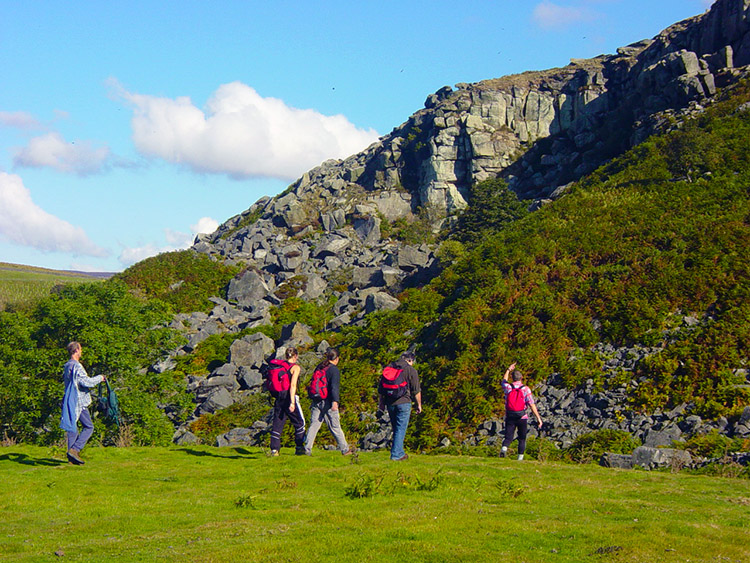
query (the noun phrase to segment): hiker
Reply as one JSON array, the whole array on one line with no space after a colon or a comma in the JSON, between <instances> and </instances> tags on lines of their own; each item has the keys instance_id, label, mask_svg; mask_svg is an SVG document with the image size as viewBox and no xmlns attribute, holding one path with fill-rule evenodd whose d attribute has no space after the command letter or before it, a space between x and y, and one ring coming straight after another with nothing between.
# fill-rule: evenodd
<instances>
[{"instance_id":1,"label":"hiker","mask_svg":"<svg viewBox=\"0 0 750 563\"><path fill-rule=\"evenodd\" d=\"M420 384L418 374L414 366L415 356L413 352L407 351L400 355L399 359L385 367L378 386L379 396L379 410L387 409L390 418L393 434L390 459L394 461L406 461L408 457L404 450L404 440L410 417L412 406L412 400L416 401L418 414L422 412L422 405Z\"/></svg>"},{"instance_id":2,"label":"hiker","mask_svg":"<svg viewBox=\"0 0 750 563\"><path fill-rule=\"evenodd\" d=\"M65 390L62 405L62 412L60 426L67 433L67 457L69 462L76 465L84 465L84 460L80 458L80 453L93 433L94 427L88 408L92 401L89 390L106 379L104 375L89 377L86 371L80 363L82 348L80 343L73 341L66 346L70 358L64 366L63 375ZM78 424L79 420L83 428L82 432L78 433Z\"/></svg>"},{"instance_id":3,"label":"hiker","mask_svg":"<svg viewBox=\"0 0 750 563\"><path fill-rule=\"evenodd\" d=\"M518 433L518 460L523 460L525 451L528 426L528 415L526 411L527 406L531 409L538 423L539 430L541 430L543 423L535 404L530 388L522 383L523 375L519 370L515 369L516 362L509 366L504 375L502 383L505 396L505 435L499 456L504 458L507 454L508 447L513 440L516 429ZM508 382L512 375L512 382Z\"/></svg>"},{"instance_id":4,"label":"hiker","mask_svg":"<svg viewBox=\"0 0 750 563\"><path fill-rule=\"evenodd\" d=\"M278 456L281 443L281 436L286 420L290 420L294 427L295 451L296 455L304 455L305 422L297 393L297 386L301 369L297 363L298 359L298 352L296 348L290 347L285 350L285 361L276 360L277 364L287 371L286 377L290 378L287 389L282 388L276 398L273 409L273 417L270 444L271 456Z\"/></svg>"},{"instance_id":5,"label":"hiker","mask_svg":"<svg viewBox=\"0 0 750 563\"><path fill-rule=\"evenodd\" d=\"M340 424L339 410L340 398L340 372L337 366L340 359L338 351L334 348L328 348L325 355L325 359L315 369L308 391L308 395L311 400L311 420L305 442L305 454L310 455L317 434L324 420L335 439L339 450L345 455L349 455L354 452L348 445Z\"/></svg>"}]
</instances>

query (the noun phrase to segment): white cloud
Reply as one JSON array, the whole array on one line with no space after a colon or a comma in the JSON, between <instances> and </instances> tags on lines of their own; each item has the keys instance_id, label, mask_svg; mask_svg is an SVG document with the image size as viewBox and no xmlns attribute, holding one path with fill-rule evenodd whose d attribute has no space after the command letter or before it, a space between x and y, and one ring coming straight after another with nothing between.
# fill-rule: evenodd
<instances>
[{"instance_id":1,"label":"white cloud","mask_svg":"<svg viewBox=\"0 0 750 563\"><path fill-rule=\"evenodd\" d=\"M0 125L7 127L15 128L23 130L34 130L43 129L44 127L39 121L30 114L26 112L4 112L0 111Z\"/></svg>"},{"instance_id":2,"label":"white cloud","mask_svg":"<svg viewBox=\"0 0 750 563\"><path fill-rule=\"evenodd\" d=\"M66 142L58 132L51 132L44 135L32 138L29 142L27 147L19 149L14 156L13 162L15 166L39 168L48 167L64 173L74 173L81 176L93 174L102 170L110 156L110 150L106 147L96 147L89 141Z\"/></svg>"},{"instance_id":3,"label":"white cloud","mask_svg":"<svg viewBox=\"0 0 750 563\"><path fill-rule=\"evenodd\" d=\"M142 246L129 248L125 248L121 253L118 259L123 266L127 267L140 261L164 252L168 252L187 248L192 245L196 235L202 233L212 233L220 224L214 219L210 217L202 217L195 224L190 227L191 233L185 233L169 229L164 229L164 233L166 244L161 245L153 243L148 243Z\"/></svg>"},{"instance_id":4,"label":"white cloud","mask_svg":"<svg viewBox=\"0 0 750 563\"><path fill-rule=\"evenodd\" d=\"M590 21L595 18L594 13L583 7L565 6L561 6L546 0L537 5L533 10L532 19L538 26L544 29L561 29L580 22Z\"/></svg>"},{"instance_id":5,"label":"white cloud","mask_svg":"<svg viewBox=\"0 0 750 563\"><path fill-rule=\"evenodd\" d=\"M118 94L133 106L132 130L135 146L142 154L186 166L198 172L221 173L239 178L262 177L293 179L329 158L344 158L365 148L378 138L377 131L358 129L343 115L326 116L313 110L290 107L279 99L262 97L252 88L238 81L220 86L206 104L205 110L197 108L188 97L164 98L126 92L116 81L110 81Z\"/></svg>"},{"instance_id":6,"label":"white cloud","mask_svg":"<svg viewBox=\"0 0 750 563\"><path fill-rule=\"evenodd\" d=\"M0 236L14 243L35 248L47 252L64 252L79 256L83 255L99 257L106 257L109 253L92 242L81 228L73 225L43 210L34 203L28 190L19 176L0 172Z\"/></svg>"},{"instance_id":7,"label":"white cloud","mask_svg":"<svg viewBox=\"0 0 750 563\"><path fill-rule=\"evenodd\" d=\"M214 232L218 228L219 224L216 220L210 217L203 217L198 220L198 222L190 227L191 231L194 235L201 234L209 234Z\"/></svg>"},{"instance_id":8,"label":"white cloud","mask_svg":"<svg viewBox=\"0 0 750 563\"><path fill-rule=\"evenodd\" d=\"M185 248L191 244L193 239L189 234L167 228L164 231L165 238L171 249Z\"/></svg>"}]
</instances>

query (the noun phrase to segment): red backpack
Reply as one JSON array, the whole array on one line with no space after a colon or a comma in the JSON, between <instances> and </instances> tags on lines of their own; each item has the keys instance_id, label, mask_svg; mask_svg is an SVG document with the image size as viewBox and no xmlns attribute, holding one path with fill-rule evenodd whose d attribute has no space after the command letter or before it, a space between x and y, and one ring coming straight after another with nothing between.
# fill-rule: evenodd
<instances>
[{"instance_id":1,"label":"red backpack","mask_svg":"<svg viewBox=\"0 0 750 563\"><path fill-rule=\"evenodd\" d=\"M523 386L517 387L510 384L512 389L507 393L505 409L506 409L506 414L525 414L526 408L525 395L524 397Z\"/></svg>"},{"instance_id":2,"label":"red backpack","mask_svg":"<svg viewBox=\"0 0 750 563\"><path fill-rule=\"evenodd\" d=\"M390 364L383 369L379 384L380 392L388 402L392 402L406 395L408 388L408 383L403 369L398 367L394 364Z\"/></svg>"},{"instance_id":3,"label":"red backpack","mask_svg":"<svg viewBox=\"0 0 750 563\"><path fill-rule=\"evenodd\" d=\"M290 390L290 372L291 364L283 360L275 359L271 359L265 373L266 379L266 387L273 397L278 398Z\"/></svg>"},{"instance_id":4,"label":"red backpack","mask_svg":"<svg viewBox=\"0 0 750 563\"><path fill-rule=\"evenodd\" d=\"M308 395L311 400L326 400L329 394L328 387L327 370L328 366L323 367L319 366L314 372L310 383L308 387Z\"/></svg>"}]
</instances>

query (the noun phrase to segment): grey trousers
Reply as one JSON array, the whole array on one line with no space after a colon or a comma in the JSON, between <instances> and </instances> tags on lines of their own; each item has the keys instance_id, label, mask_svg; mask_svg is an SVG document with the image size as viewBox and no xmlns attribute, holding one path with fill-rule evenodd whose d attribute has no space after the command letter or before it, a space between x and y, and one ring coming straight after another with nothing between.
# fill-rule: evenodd
<instances>
[{"instance_id":1,"label":"grey trousers","mask_svg":"<svg viewBox=\"0 0 750 563\"><path fill-rule=\"evenodd\" d=\"M311 407L311 419L305 442L305 449L306 453L310 453L312 449L316 436L324 420L336 441L338 449L343 453L347 452L349 448L340 424L339 414L338 410L334 411L331 408L331 403L322 399L321 401L313 401Z\"/></svg>"},{"instance_id":2,"label":"grey trousers","mask_svg":"<svg viewBox=\"0 0 750 563\"><path fill-rule=\"evenodd\" d=\"M94 427L88 408L84 408L81 412L79 419L83 429L80 433L76 432L66 432L67 437L68 449L73 449L80 451L84 448L89 439L92 435L94 431Z\"/></svg>"}]
</instances>

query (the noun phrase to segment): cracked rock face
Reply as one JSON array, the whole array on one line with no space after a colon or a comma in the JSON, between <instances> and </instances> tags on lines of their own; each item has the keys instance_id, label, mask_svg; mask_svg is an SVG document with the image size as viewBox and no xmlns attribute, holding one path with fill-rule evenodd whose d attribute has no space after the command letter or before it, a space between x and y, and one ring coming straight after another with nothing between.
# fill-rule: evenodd
<instances>
[{"instance_id":1,"label":"cracked rock face","mask_svg":"<svg viewBox=\"0 0 750 563\"><path fill-rule=\"evenodd\" d=\"M704 14L673 25L655 37L618 49L616 54L572 61L564 68L530 72L441 89L427 97L425 107L365 150L342 161L329 160L302 175L285 193L273 199L266 198L253 206L266 217L275 217L275 223L297 233L312 225L331 233L353 222L368 245L378 242L377 217L392 221L409 216L427 205L443 217L465 207L473 183L501 175L523 199L544 199L653 133L661 111L687 111L715 95L717 87L736 81L750 62L750 38L747 0L719 0ZM233 251L249 252L254 242ZM357 212L357 207L369 209L364 213Z\"/></svg>"},{"instance_id":2,"label":"cracked rock face","mask_svg":"<svg viewBox=\"0 0 750 563\"><path fill-rule=\"evenodd\" d=\"M227 301L219 300L212 313L177 317L172 325L185 331L190 343L178 353L188 352L210 335L270 324L269 309L291 296L312 300L336 296L335 315L327 328L334 330L361 321L370 312L399 307L397 296L404 288L429 279L437 269L434 248L426 244L405 244L387 236L394 222L427 221L435 231L447 217L466 206L473 183L499 176L534 209L553 199L564 196L568 185L666 125L665 115L687 115L701 111L718 89L750 74L750 0L717 0L708 12L673 25L654 38L619 48L616 54L574 61L564 68L530 72L441 89L427 97L425 107L365 150L342 160L329 160L307 172L276 198L265 197L220 226L213 234L197 236L192 250L245 267L242 273L229 283ZM240 382L240 369L255 370L257 364L231 361L241 393L257 387L252 371ZM234 398L222 395L211 398L211 409ZM153 367L154 371L168 369L169 359ZM215 386L235 394L237 389Z\"/></svg>"}]
</instances>

